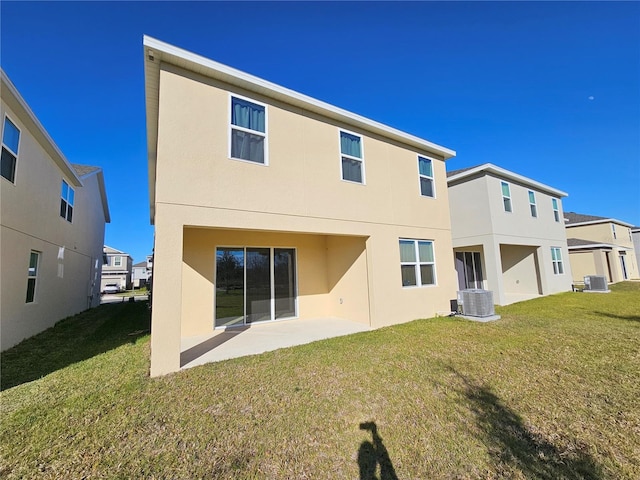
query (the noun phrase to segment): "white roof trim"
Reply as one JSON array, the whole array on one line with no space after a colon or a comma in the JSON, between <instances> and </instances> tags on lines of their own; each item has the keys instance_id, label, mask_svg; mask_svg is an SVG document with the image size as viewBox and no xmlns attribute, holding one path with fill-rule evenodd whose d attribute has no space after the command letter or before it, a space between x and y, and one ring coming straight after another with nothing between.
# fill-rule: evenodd
<instances>
[{"instance_id":1,"label":"white roof trim","mask_svg":"<svg viewBox=\"0 0 640 480\"><path fill-rule=\"evenodd\" d=\"M544 184L497 166L491 163L486 163L451 176L447 178L447 184L450 184L482 172L491 173L502 178L526 185L538 190L540 190L551 194L557 197L567 197L568 193L554 188Z\"/></svg>"},{"instance_id":2,"label":"white roof trim","mask_svg":"<svg viewBox=\"0 0 640 480\"><path fill-rule=\"evenodd\" d=\"M165 62L239 87L298 107L344 123L351 126L389 138L414 148L419 152L426 151L445 160L454 156L456 152L447 148L313 98L227 66L145 35L143 39L145 74L147 134L149 169L149 182L151 217L153 224L155 204L155 165L156 161L159 73L160 63Z\"/></svg>"},{"instance_id":3,"label":"white roof trim","mask_svg":"<svg viewBox=\"0 0 640 480\"><path fill-rule=\"evenodd\" d=\"M629 251L634 249L632 248L626 247L618 245L603 243L594 243L592 244L586 244L582 245L568 246L568 250L588 249L603 248L621 250Z\"/></svg>"},{"instance_id":4,"label":"white roof trim","mask_svg":"<svg viewBox=\"0 0 640 480\"><path fill-rule=\"evenodd\" d=\"M80 187L84 185L71 164L66 158L19 92L7 75L4 70L0 68L2 87L2 97L5 97L5 88L15 100L20 108L22 108L27 118L20 119L29 126L35 127L36 132L32 132L40 135L47 145L42 145L51 156L56 164L71 181L74 186Z\"/></svg>"},{"instance_id":5,"label":"white roof trim","mask_svg":"<svg viewBox=\"0 0 640 480\"><path fill-rule=\"evenodd\" d=\"M613 218L608 218L604 219L596 220L582 222L572 223L565 223L565 227L568 228L579 226L598 224L605 223L615 223L627 227L632 228L634 224L630 224Z\"/></svg>"}]
</instances>

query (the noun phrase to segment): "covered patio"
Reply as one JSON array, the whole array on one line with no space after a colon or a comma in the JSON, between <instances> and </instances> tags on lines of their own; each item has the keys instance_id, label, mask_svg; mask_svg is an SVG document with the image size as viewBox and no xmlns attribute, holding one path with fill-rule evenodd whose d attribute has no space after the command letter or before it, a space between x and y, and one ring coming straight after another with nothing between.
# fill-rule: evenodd
<instances>
[{"instance_id":1,"label":"covered patio","mask_svg":"<svg viewBox=\"0 0 640 480\"><path fill-rule=\"evenodd\" d=\"M250 355L254 355L282 348L305 344L324 339L337 337L372 330L368 325L338 318L319 318L317 319L294 319L254 324L238 327L216 330L211 334L187 337L182 337L181 342L180 367L184 369L209 363Z\"/></svg>"}]
</instances>

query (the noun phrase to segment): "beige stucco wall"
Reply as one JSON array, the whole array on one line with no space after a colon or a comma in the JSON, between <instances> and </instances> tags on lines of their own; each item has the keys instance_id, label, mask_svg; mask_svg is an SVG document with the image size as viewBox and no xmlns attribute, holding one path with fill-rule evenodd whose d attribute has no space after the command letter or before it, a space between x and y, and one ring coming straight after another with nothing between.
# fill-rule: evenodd
<instances>
[{"instance_id":1,"label":"beige stucco wall","mask_svg":"<svg viewBox=\"0 0 640 480\"><path fill-rule=\"evenodd\" d=\"M96 174L83 178L84 187L75 186L75 203L72 224L59 216L62 179L73 184L60 170L27 128L18 114L3 101L0 116L2 123L6 114L21 131L15 181L15 185L0 177L1 212L0 249L1 268L0 281L1 350L8 348L22 340L51 326L60 319L99 304L99 284L105 220ZM26 304L27 274L31 250L41 252L34 303ZM95 259L99 259L96 279Z\"/></svg>"},{"instance_id":2,"label":"beige stucco wall","mask_svg":"<svg viewBox=\"0 0 640 480\"><path fill-rule=\"evenodd\" d=\"M152 376L179 369L179 337L211 331L213 324L214 293L213 278L215 246L290 246L298 248L299 314L301 318L328 316L346 318L376 327L449 312L449 300L456 297L444 161L433 159L436 198L420 197L417 154L426 155L345 125L339 125L301 110L169 67L161 69L155 219L156 230L152 338ZM269 166L228 159L230 90L267 105ZM399 238L434 240L438 286L415 288L401 288ZM339 128L363 135L366 186L340 180Z\"/></svg>"},{"instance_id":3,"label":"beige stucco wall","mask_svg":"<svg viewBox=\"0 0 640 480\"><path fill-rule=\"evenodd\" d=\"M615 283L624 280L620 259L620 255L625 255L626 261L627 275L629 279L640 279L640 275L637 257L630 228L616 223L616 238L613 237L612 222L574 226L567 226L567 237L588 240L598 243L614 245L610 254L611 276L611 282ZM594 260L597 270L603 271L585 273L584 275L591 275L595 274L608 276L604 253L594 253ZM572 254L571 263L580 271L585 271L590 264L585 262L586 256ZM583 281L583 276L574 273L574 280Z\"/></svg>"},{"instance_id":4,"label":"beige stucco wall","mask_svg":"<svg viewBox=\"0 0 640 480\"><path fill-rule=\"evenodd\" d=\"M557 198L561 219L563 218L561 199L527 185L509 181L513 212L504 212L501 185L502 179L493 175L481 174L461 182L449 184L449 197L451 212L453 246L458 251L482 251L482 265L485 281L485 288L494 292L494 302L502 306L513 300L509 293L551 294L571 290L572 278L564 222L555 222L551 198ZM551 247L561 248L565 274L554 275L551 254ZM529 189L536 193L537 217L531 217L528 194ZM522 265L514 265L510 256L528 249L536 254L521 256ZM540 276L536 278L534 264L536 259ZM503 252L510 254L506 259L502 257Z\"/></svg>"},{"instance_id":5,"label":"beige stucco wall","mask_svg":"<svg viewBox=\"0 0 640 480\"><path fill-rule=\"evenodd\" d=\"M616 283L625 280L620 259L621 254L625 256L625 261L628 279L634 280L639 278L637 262L635 252L631 250L625 250L613 248L609 250L600 249L588 250L572 250L570 254L570 259L574 282L583 282L584 276L591 275L604 275L610 283ZM607 264L607 254L609 258L610 272Z\"/></svg>"}]
</instances>

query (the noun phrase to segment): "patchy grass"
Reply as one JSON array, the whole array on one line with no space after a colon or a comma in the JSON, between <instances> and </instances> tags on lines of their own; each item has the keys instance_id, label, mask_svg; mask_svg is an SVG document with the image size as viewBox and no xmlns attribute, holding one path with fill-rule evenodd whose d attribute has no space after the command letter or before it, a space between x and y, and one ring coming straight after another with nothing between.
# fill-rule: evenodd
<instances>
[{"instance_id":1,"label":"patchy grass","mask_svg":"<svg viewBox=\"0 0 640 480\"><path fill-rule=\"evenodd\" d=\"M195 368L157 379L148 378L149 336L141 331L148 328L148 314L140 304L107 305L67 320L48 331L2 354L0 474L3 478L291 478L417 479L432 478L530 478L553 479L640 478L640 283L614 285L610 294L566 293L498 309L503 319L486 325L447 317L420 321Z\"/></svg>"}]
</instances>

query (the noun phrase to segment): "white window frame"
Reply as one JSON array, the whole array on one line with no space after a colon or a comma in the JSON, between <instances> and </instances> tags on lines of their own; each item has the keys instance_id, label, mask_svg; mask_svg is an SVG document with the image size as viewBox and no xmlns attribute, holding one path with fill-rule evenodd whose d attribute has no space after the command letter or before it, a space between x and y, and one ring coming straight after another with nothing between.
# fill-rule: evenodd
<instances>
[{"instance_id":1,"label":"white window frame","mask_svg":"<svg viewBox=\"0 0 640 480\"><path fill-rule=\"evenodd\" d=\"M562 256L562 251L561 247L551 247L551 254L553 270L554 275L564 275L565 273L564 264ZM554 251L556 257L554 260Z\"/></svg>"},{"instance_id":2,"label":"white window frame","mask_svg":"<svg viewBox=\"0 0 640 480\"><path fill-rule=\"evenodd\" d=\"M503 181L502 180L500 185L501 187L501 194L502 198L503 208L506 213L513 213L513 203L510 186L510 183ZM508 189L508 196L505 196L503 192L503 185L506 185ZM509 204L510 210L507 210L505 202L506 198L507 199L509 200Z\"/></svg>"},{"instance_id":3,"label":"white window frame","mask_svg":"<svg viewBox=\"0 0 640 480\"><path fill-rule=\"evenodd\" d=\"M402 241L413 242L414 246L416 260L413 262L406 262L400 261L400 266L414 266L416 277L416 285L402 285L402 288L414 288L433 287L437 286L436 258L435 245L435 241L428 239L421 239L399 238L398 247ZM433 254L434 262L424 262L420 261L419 250L419 242L431 243ZM420 265L433 265L433 284L423 284L422 281Z\"/></svg>"},{"instance_id":4,"label":"white window frame","mask_svg":"<svg viewBox=\"0 0 640 480\"><path fill-rule=\"evenodd\" d=\"M66 205L65 210L65 214L64 216L60 214L60 217L70 223L73 223L73 217L75 212L75 190L66 180L62 179L61 192L61 200L65 201ZM62 186L66 184L67 186L67 198L62 197L62 190L63 190ZM70 192L73 192L73 199L74 197L73 203L69 203ZM72 210L72 219L69 221L69 206Z\"/></svg>"},{"instance_id":5,"label":"white window frame","mask_svg":"<svg viewBox=\"0 0 640 480\"><path fill-rule=\"evenodd\" d=\"M338 141L339 161L339 165L340 177L342 181L357 185L366 185L365 165L364 158L365 157L363 136L357 133L341 128L338 131ZM341 143L341 133L343 132L347 134L358 137L360 140L360 146L361 158L356 157L346 154L342 154ZM342 157L352 160L359 161L361 164L361 170L362 182L345 179L344 176L342 164Z\"/></svg>"},{"instance_id":6,"label":"white window frame","mask_svg":"<svg viewBox=\"0 0 640 480\"><path fill-rule=\"evenodd\" d=\"M0 177L7 181L13 185L16 185L17 169L19 158L20 145L22 138L22 132L16 122L8 115L6 113L3 119L2 130L2 137L0 137L0 141L1 145L0 153L1 153L1 149L5 149L11 154L15 157L15 164L13 174L13 180L10 180L0 174ZM7 121L11 122L18 131L18 151L14 152L9 146L4 143L4 139L5 127Z\"/></svg>"},{"instance_id":7,"label":"white window frame","mask_svg":"<svg viewBox=\"0 0 640 480\"><path fill-rule=\"evenodd\" d=\"M554 198L552 198L552 206L554 217L555 222L560 222L560 217L558 203L558 199Z\"/></svg>"},{"instance_id":8,"label":"white window frame","mask_svg":"<svg viewBox=\"0 0 640 480\"><path fill-rule=\"evenodd\" d=\"M418 179L418 184L419 188L420 196L427 198L436 198L435 178L434 171L434 159L425 155L417 155ZM432 189L433 195L431 196L422 194L421 181L422 177L423 178L430 180L432 185ZM420 173L420 159L428 160L431 164L431 168L432 176L425 175Z\"/></svg>"},{"instance_id":9,"label":"white window frame","mask_svg":"<svg viewBox=\"0 0 640 480\"><path fill-rule=\"evenodd\" d=\"M30 266L28 267L27 276L27 290L25 298L25 303L29 304L36 303L36 298L38 283L38 276L39 268L40 264L41 252L33 250L31 250L29 256L29 266L31 259L31 255L34 254L36 255L36 265L33 274L32 274ZM34 284L33 291L33 297L30 301L28 297L29 285L29 280L33 280Z\"/></svg>"},{"instance_id":10,"label":"white window frame","mask_svg":"<svg viewBox=\"0 0 640 480\"><path fill-rule=\"evenodd\" d=\"M535 192L531 190L528 190L528 194L530 207L531 218L536 218L538 217L537 206L537 201L535 196ZM533 195L533 201L530 200Z\"/></svg>"},{"instance_id":11,"label":"white window frame","mask_svg":"<svg viewBox=\"0 0 640 480\"><path fill-rule=\"evenodd\" d=\"M615 225L614 223L611 224L613 237L614 240L617 239L617 234L616 230Z\"/></svg>"},{"instance_id":12,"label":"white window frame","mask_svg":"<svg viewBox=\"0 0 640 480\"><path fill-rule=\"evenodd\" d=\"M122 256L114 256L113 259L113 266L116 267L121 267L122 265Z\"/></svg>"},{"instance_id":13,"label":"white window frame","mask_svg":"<svg viewBox=\"0 0 640 480\"><path fill-rule=\"evenodd\" d=\"M248 97L229 92L228 101L228 158L233 160L261 166L269 166L268 131L268 105L264 103ZM234 129L259 136L264 138L263 147L264 145L264 163L257 162L232 156L232 132ZM232 123L233 113L233 98L235 98L256 104L256 105L264 107L265 113L265 132L258 131L235 125Z\"/></svg>"}]
</instances>

